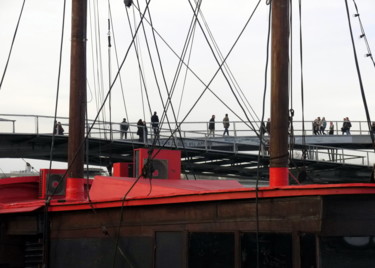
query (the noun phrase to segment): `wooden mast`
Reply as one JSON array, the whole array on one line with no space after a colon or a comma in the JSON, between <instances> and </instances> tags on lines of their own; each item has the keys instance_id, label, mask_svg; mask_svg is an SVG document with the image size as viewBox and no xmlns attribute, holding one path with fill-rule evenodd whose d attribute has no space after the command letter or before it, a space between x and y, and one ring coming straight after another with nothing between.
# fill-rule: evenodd
<instances>
[{"instance_id":1,"label":"wooden mast","mask_svg":"<svg viewBox=\"0 0 375 268\"><path fill-rule=\"evenodd\" d=\"M272 0L272 39L271 48L272 52L271 75L271 119L270 152L270 186L279 186L288 185L288 102L288 90L289 68L289 0Z\"/></svg>"},{"instance_id":2,"label":"wooden mast","mask_svg":"<svg viewBox=\"0 0 375 268\"><path fill-rule=\"evenodd\" d=\"M71 58L70 81L70 99L69 122L68 160L68 177L77 178L83 177L84 149L83 145L85 125L86 103L86 34L87 0L72 0L72 22L71 45Z\"/></svg>"}]
</instances>

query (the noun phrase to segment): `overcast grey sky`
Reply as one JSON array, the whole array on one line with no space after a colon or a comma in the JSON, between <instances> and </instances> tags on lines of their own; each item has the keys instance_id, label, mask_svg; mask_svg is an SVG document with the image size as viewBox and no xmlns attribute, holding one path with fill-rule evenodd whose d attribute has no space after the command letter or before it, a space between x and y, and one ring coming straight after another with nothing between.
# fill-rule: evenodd
<instances>
[{"instance_id":1,"label":"overcast grey sky","mask_svg":"<svg viewBox=\"0 0 375 268\"><path fill-rule=\"evenodd\" d=\"M357 76L349 33L344 0L302 0L302 7L305 114L305 120L312 120L318 116L324 116L329 120L341 120L345 115L354 120L366 120ZM20 114L53 115L55 105L63 0L33 0L26 3L5 79L0 92L0 114ZM261 117L266 47L268 6L262 1L227 62L241 89L247 97L257 116ZM90 1L90 11L98 10L97 17L90 15L88 33L88 83L90 90L88 94L89 118L94 118L108 87L108 58L107 37L108 1ZM238 0L231 2L220 0L203 0L202 7L204 16L223 55L227 54L258 1L252 0ZM118 122L125 116L132 123L143 117L149 122L150 115L145 93L142 100L139 71L134 50L132 48L121 72L122 85L117 81L112 90L112 120ZM187 1L151 0L150 10L154 27L175 51L180 55L193 13ZM3 72L23 0L0 0L0 71ZM367 52L364 40L360 38L358 19L353 16L355 12L353 1L348 0L363 81L371 115L375 120L375 69L370 59L364 56ZM207 84L218 67L198 26L191 52L190 68ZM121 63L130 44L131 36L126 13L122 0L110 1L118 58ZM58 116L68 116L70 20L67 16L63 53L62 73L58 109ZM220 117L229 111L211 93L206 92L186 121L207 121L213 113ZM162 104L152 72L142 31L138 39L146 83L152 111L162 111ZM298 17L293 18L294 23L293 42L293 107L296 112L294 120L301 120L300 84ZM375 0L356 0L371 49L375 51ZM183 118L205 87L192 74L188 73L178 120ZM242 118L245 118L222 74L219 74L209 87ZM172 83L178 60L157 36L166 82L169 89ZM181 76L173 96L174 110L178 110L184 81ZM112 80L117 70L115 52L111 48L111 74ZM158 66L159 87L165 102L166 98L164 83ZM91 67L93 54L96 60L101 51L101 67ZM151 38L150 42L154 62L158 67L156 51ZM0 166L4 171L9 170L8 161L1 159ZM139 21L137 10L130 8L130 20L134 22L133 11ZM269 116L269 94L267 94L265 117ZM101 49L92 48L96 39L100 41ZM93 34L97 23L101 23L100 32ZM106 113L101 119L109 120L109 112L106 106ZM298 10L298 3L293 1L294 15ZM229 112L231 121L239 119ZM70 1L67 1L67 12L70 13ZM144 25L150 38L149 25ZM23 162L19 163L18 169L23 168ZM144 10L143 2L140 10Z\"/></svg>"}]
</instances>

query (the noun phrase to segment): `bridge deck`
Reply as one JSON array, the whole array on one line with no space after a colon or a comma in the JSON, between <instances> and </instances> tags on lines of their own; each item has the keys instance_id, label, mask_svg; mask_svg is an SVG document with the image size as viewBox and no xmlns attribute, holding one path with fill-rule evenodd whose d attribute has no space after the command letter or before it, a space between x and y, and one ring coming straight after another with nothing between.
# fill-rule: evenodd
<instances>
[{"instance_id":1,"label":"bridge deck","mask_svg":"<svg viewBox=\"0 0 375 268\"><path fill-rule=\"evenodd\" d=\"M265 149L258 157L259 145L259 137L221 137L198 139L185 138L168 140L161 138L155 143L155 148L176 148L182 150L182 168L185 174L199 174L229 177L255 178L259 175L263 179L268 178L268 171L269 157ZM294 156L290 162L290 166L295 169L296 175L300 166L307 166L309 173L316 180L338 177L359 181L367 181L370 175L372 162L367 152L362 152L368 156L361 156L358 150L349 151L350 149L369 148L371 140L369 135L360 135L344 136L340 135L328 136L314 136L306 136L306 144L308 144L307 158L302 160L302 152L297 150L301 147L302 137L296 136L294 140L295 148ZM0 158L27 158L43 160L49 160L52 137L51 134L0 134ZM112 140L93 138L88 138L88 160L90 165L106 166L110 162L128 162L133 160L133 149L151 146L152 140L141 142L131 139L124 140L116 139ZM64 135L54 136L53 160L67 162L67 150L68 136ZM264 137L266 144L268 137ZM259 174L257 169L259 165Z\"/></svg>"}]
</instances>

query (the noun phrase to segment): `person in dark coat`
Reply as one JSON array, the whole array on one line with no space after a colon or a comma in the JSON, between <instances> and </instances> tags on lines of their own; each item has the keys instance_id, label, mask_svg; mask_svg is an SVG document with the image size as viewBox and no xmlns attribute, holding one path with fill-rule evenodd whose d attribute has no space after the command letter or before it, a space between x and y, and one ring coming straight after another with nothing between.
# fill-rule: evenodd
<instances>
[{"instance_id":1,"label":"person in dark coat","mask_svg":"<svg viewBox=\"0 0 375 268\"><path fill-rule=\"evenodd\" d=\"M269 136L270 134L270 129L271 125L270 127L271 121L271 120L269 117L266 124L266 131L268 134Z\"/></svg>"},{"instance_id":2,"label":"person in dark coat","mask_svg":"<svg viewBox=\"0 0 375 268\"><path fill-rule=\"evenodd\" d=\"M137 134L139 137L138 141L143 142L144 140L144 127L142 119L139 119L137 123Z\"/></svg>"},{"instance_id":3,"label":"person in dark coat","mask_svg":"<svg viewBox=\"0 0 375 268\"><path fill-rule=\"evenodd\" d=\"M153 131L156 136L159 132L159 119L156 111L155 111L151 118L151 123L153 130Z\"/></svg>"},{"instance_id":4,"label":"person in dark coat","mask_svg":"<svg viewBox=\"0 0 375 268\"><path fill-rule=\"evenodd\" d=\"M58 122L57 125L56 130L57 128L56 132L57 130L57 135L64 135L64 130L61 124L61 122Z\"/></svg>"},{"instance_id":5,"label":"person in dark coat","mask_svg":"<svg viewBox=\"0 0 375 268\"><path fill-rule=\"evenodd\" d=\"M211 119L209 121L209 132L208 136L210 136L212 133L213 138L215 135L215 115L212 115Z\"/></svg>"}]
</instances>

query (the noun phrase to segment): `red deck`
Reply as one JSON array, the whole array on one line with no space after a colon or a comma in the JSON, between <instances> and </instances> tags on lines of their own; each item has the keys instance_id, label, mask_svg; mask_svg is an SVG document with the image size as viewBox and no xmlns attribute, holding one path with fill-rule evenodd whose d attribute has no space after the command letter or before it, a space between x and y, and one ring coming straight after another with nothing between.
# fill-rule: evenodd
<instances>
[{"instance_id":1,"label":"red deck","mask_svg":"<svg viewBox=\"0 0 375 268\"><path fill-rule=\"evenodd\" d=\"M255 188L245 188L236 181L206 180L170 180L154 179L151 181L147 179L140 179L137 183L135 178L108 177L98 176L93 180L89 194L90 200L86 199L82 200L51 200L49 211L60 211L89 209L93 206L97 208L119 207L123 205L123 198L127 199L124 204L127 206L133 206L180 203L214 201L219 200L250 199L255 199L257 194L259 198L278 198L296 196L331 195L366 194L375 194L375 184L365 183L335 184L321 184L275 187L261 187L256 194ZM29 212L40 208L45 205L45 200L39 199L38 194L39 181L37 176L33 177L9 178L0 180L0 214L8 213Z\"/></svg>"}]
</instances>

